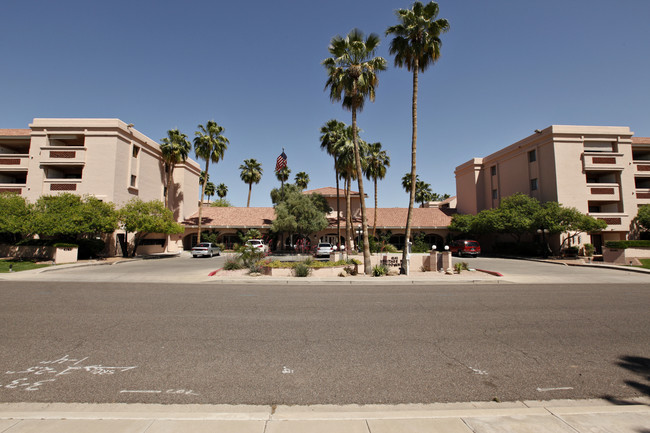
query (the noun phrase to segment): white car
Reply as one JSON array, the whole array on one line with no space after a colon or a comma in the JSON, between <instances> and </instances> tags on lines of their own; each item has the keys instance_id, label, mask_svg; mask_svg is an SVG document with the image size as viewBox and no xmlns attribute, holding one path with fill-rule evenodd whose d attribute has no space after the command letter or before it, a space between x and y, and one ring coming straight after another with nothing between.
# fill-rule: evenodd
<instances>
[{"instance_id":1,"label":"white car","mask_svg":"<svg viewBox=\"0 0 650 433\"><path fill-rule=\"evenodd\" d=\"M246 242L246 245L257 249L264 253L267 253L269 248L268 247L262 240L258 239L251 239Z\"/></svg>"},{"instance_id":2,"label":"white car","mask_svg":"<svg viewBox=\"0 0 650 433\"><path fill-rule=\"evenodd\" d=\"M326 243L322 242L317 245L317 247L315 251L315 257L329 257L330 255L334 250L333 246L329 243Z\"/></svg>"},{"instance_id":3,"label":"white car","mask_svg":"<svg viewBox=\"0 0 650 433\"><path fill-rule=\"evenodd\" d=\"M215 255L219 256L221 252L219 247L211 243L207 243L203 242L205 243L200 243L196 245L196 246L192 248L191 253L194 258L201 256L205 256L212 257Z\"/></svg>"}]
</instances>

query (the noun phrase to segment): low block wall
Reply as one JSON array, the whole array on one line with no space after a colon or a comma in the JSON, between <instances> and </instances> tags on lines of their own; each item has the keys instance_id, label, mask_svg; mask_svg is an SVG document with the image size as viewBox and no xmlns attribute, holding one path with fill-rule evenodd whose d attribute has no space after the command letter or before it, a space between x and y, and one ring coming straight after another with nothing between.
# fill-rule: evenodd
<instances>
[{"instance_id":1,"label":"low block wall","mask_svg":"<svg viewBox=\"0 0 650 433\"><path fill-rule=\"evenodd\" d=\"M54 260L56 248L45 246L24 246L4 245L0 245L0 257L8 257L22 259L50 260Z\"/></svg>"},{"instance_id":2,"label":"low block wall","mask_svg":"<svg viewBox=\"0 0 650 433\"><path fill-rule=\"evenodd\" d=\"M650 248L630 248L624 249L603 247L603 260L604 262L627 265L636 261L633 259L650 258Z\"/></svg>"},{"instance_id":3,"label":"low block wall","mask_svg":"<svg viewBox=\"0 0 650 433\"><path fill-rule=\"evenodd\" d=\"M336 267L318 268L312 268L311 277L327 277L338 276L343 270L347 266L334 266ZM293 268L278 268L264 267L264 275L283 277L289 277L293 276Z\"/></svg>"}]
</instances>

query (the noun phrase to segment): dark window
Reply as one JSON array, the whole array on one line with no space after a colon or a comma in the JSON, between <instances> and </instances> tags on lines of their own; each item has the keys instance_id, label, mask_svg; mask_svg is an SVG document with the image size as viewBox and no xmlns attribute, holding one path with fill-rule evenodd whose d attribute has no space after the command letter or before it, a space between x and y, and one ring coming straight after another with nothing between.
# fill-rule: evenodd
<instances>
[{"instance_id":1,"label":"dark window","mask_svg":"<svg viewBox=\"0 0 650 433\"><path fill-rule=\"evenodd\" d=\"M534 191L538 189L538 180L535 178L530 180L530 187L531 191Z\"/></svg>"},{"instance_id":2,"label":"dark window","mask_svg":"<svg viewBox=\"0 0 650 433\"><path fill-rule=\"evenodd\" d=\"M140 150L140 148L136 146L133 146L132 156L135 158L137 158Z\"/></svg>"},{"instance_id":3,"label":"dark window","mask_svg":"<svg viewBox=\"0 0 650 433\"><path fill-rule=\"evenodd\" d=\"M497 174L496 166L492 166L491 169L491 175L494 176Z\"/></svg>"},{"instance_id":4,"label":"dark window","mask_svg":"<svg viewBox=\"0 0 650 433\"><path fill-rule=\"evenodd\" d=\"M492 199L497 199L498 197L498 193L497 189L493 189L492 192Z\"/></svg>"},{"instance_id":5,"label":"dark window","mask_svg":"<svg viewBox=\"0 0 650 433\"><path fill-rule=\"evenodd\" d=\"M136 183L137 177L135 175L131 175L130 186L132 187L136 187Z\"/></svg>"},{"instance_id":6,"label":"dark window","mask_svg":"<svg viewBox=\"0 0 650 433\"><path fill-rule=\"evenodd\" d=\"M536 160L536 150L531 150L533 151L528 152L528 158L529 162L535 162Z\"/></svg>"}]
</instances>

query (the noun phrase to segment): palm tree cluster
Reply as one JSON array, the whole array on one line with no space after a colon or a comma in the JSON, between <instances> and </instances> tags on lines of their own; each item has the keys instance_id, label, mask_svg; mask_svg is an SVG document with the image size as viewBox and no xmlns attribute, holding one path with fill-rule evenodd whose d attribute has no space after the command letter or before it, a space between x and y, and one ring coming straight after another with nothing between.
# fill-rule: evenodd
<instances>
[{"instance_id":1,"label":"palm tree cluster","mask_svg":"<svg viewBox=\"0 0 650 433\"><path fill-rule=\"evenodd\" d=\"M361 205L364 254L364 272L370 274L370 256L362 172L364 169L361 162L357 123L357 112L362 110L366 99L374 101L376 87L378 83L377 73L386 69L386 59L373 56L380 42L377 34L370 34L366 39L360 30L354 29L345 38L338 35L332 38L328 49L332 57L325 59L322 63L327 70L328 77L325 88L330 90L330 99L334 102L342 102L342 107L352 112L351 139L354 151L354 159L352 171L356 171L356 178L358 183ZM416 195L417 106L418 86L418 75L439 59L441 44L440 35L450 29L447 19L437 19L439 9L437 3L431 2L425 5L417 0L410 9L400 9L395 12L400 23L386 29L386 35L394 35L389 52L395 56L394 62L397 67L406 67L413 75L411 163L409 205L406 224L406 240L410 239L413 208ZM340 156L334 154L329 138L324 135L330 128L334 129L336 121L330 121L321 130L321 147L334 157L336 170L342 166ZM375 180L384 176L386 164L382 170L378 161L371 170ZM403 272L407 273L407 259L408 249L405 247L403 255ZM338 124L339 135L342 129ZM378 194L375 189L375 201Z\"/></svg>"}]
</instances>

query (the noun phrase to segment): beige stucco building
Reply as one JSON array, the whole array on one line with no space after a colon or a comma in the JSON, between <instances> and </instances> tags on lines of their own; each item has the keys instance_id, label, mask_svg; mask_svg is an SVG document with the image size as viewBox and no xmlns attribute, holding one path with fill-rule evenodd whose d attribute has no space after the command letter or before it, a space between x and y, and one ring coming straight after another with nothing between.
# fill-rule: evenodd
<instances>
[{"instance_id":1,"label":"beige stucco building","mask_svg":"<svg viewBox=\"0 0 650 433\"><path fill-rule=\"evenodd\" d=\"M0 192L6 191L20 194L33 203L41 196L67 192L83 195L91 195L104 201L115 203L118 208L135 196L145 201L163 200L166 186L164 168L158 143L139 132L133 126L118 119L53 119L37 118L29 125L29 129L0 129ZM198 209L199 181L200 166L189 158L185 163L178 164L175 169L172 190L170 196L176 220L181 221L192 215ZM163 245L142 246L143 252L165 248L172 251L183 248L180 235Z\"/></svg>"},{"instance_id":2,"label":"beige stucco building","mask_svg":"<svg viewBox=\"0 0 650 433\"><path fill-rule=\"evenodd\" d=\"M635 137L628 127L553 125L483 158L474 158L456 168L457 210L463 214L475 214L482 210L498 207L501 198L517 193L525 193L542 201L556 201L564 206L577 208L581 212L606 221L608 225L606 230L586 236L581 243L592 242L598 249L605 241L626 239L633 228L632 223L640 205L650 204L650 138Z\"/></svg>"}]
</instances>

